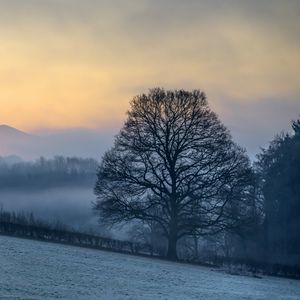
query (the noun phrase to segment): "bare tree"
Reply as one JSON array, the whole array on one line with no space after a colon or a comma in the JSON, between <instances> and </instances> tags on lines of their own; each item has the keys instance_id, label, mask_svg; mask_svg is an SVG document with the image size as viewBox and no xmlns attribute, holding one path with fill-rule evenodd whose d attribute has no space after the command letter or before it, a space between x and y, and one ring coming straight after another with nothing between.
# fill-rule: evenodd
<instances>
[{"instance_id":1,"label":"bare tree","mask_svg":"<svg viewBox=\"0 0 300 300\"><path fill-rule=\"evenodd\" d=\"M155 222L160 225L164 234L168 241L168 250L167 257L171 259L177 259L176 245L179 239L186 235L215 233L221 230L226 226L232 226L238 218L229 216L227 206L234 200L242 201L242 194L249 182L249 162L242 149L233 143L229 132L221 123L215 113L210 110L204 93L198 90L190 92L182 90L167 91L158 88L150 90L149 94L139 95L133 98L127 120L123 128L117 137L113 148L105 154L97 174L98 178L95 188L97 199L94 207L100 214L101 218L112 223L128 221L135 219ZM237 190L239 197L235 197Z\"/></svg>"}]
</instances>

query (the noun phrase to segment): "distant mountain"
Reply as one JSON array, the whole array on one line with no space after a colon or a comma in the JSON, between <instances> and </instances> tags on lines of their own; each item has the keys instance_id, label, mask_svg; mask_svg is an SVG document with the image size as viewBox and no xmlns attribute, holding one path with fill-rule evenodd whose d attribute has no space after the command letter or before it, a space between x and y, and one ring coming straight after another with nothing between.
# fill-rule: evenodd
<instances>
[{"instance_id":1,"label":"distant mountain","mask_svg":"<svg viewBox=\"0 0 300 300\"><path fill-rule=\"evenodd\" d=\"M5 137L11 137L9 138L18 137L29 137L30 135L24 132L10 126L6 125L0 125L0 138Z\"/></svg>"},{"instance_id":2,"label":"distant mountain","mask_svg":"<svg viewBox=\"0 0 300 300\"><path fill-rule=\"evenodd\" d=\"M11 156L16 156L22 159L28 160L39 158L40 156L51 157L56 155L84 157L90 157L100 159L102 154L112 145L115 132L111 132L105 131L79 128L75 129L71 129L57 130L49 132L41 132L37 135L27 133L7 125L0 125L0 156L4 157Z\"/></svg>"},{"instance_id":3,"label":"distant mountain","mask_svg":"<svg viewBox=\"0 0 300 300\"><path fill-rule=\"evenodd\" d=\"M28 145L31 145L34 138L29 134L17 129L7 125L0 125L0 156L5 157L14 157L16 156L21 157L25 157L21 154L24 153L23 149L28 147ZM7 160L11 161L11 158Z\"/></svg>"}]
</instances>

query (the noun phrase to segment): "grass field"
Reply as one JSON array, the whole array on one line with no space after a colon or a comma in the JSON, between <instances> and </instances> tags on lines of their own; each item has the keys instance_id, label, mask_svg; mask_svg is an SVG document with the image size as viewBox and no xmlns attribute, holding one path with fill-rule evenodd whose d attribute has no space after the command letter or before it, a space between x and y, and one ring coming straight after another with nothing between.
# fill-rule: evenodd
<instances>
[{"instance_id":1,"label":"grass field","mask_svg":"<svg viewBox=\"0 0 300 300\"><path fill-rule=\"evenodd\" d=\"M146 258L62 245L0 236L0 299L152 299L240 299L300 299L300 281L273 277L265 277L261 279L252 277L230 275L210 268L183 264L154 259Z\"/></svg>"}]
</instances>

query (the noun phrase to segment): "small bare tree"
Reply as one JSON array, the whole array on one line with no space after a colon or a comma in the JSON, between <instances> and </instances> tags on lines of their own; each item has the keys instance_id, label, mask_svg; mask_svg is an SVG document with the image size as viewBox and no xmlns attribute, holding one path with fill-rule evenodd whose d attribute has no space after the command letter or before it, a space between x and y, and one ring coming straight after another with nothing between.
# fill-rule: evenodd
<instances>
[{"instance_id":1,"label":"small bare tree","mask_svg":"<svg viewBox=\"0 0 300 300\"><path fill-rule=\"evenodd\" d=\"M146 221L156 222L161 228L168 241L168 248L167 257L171 259L177 259L176 245L179 239L187 235L215 233L220 231L226 226L233 226L239 218L235 215L230 215L234 201L242 201L249 182L249 162L243 150L233 143L229 132L221 123L215 113L210 110L204 93L198 90L190 92L182 90L168 91L156 87L148 93L136 96L132 101L127 121L117 137L113 148L105 154L98 172L98 178L95 188L97 200L94 208L99 211L101 218L112 223L128 221L135 219Z\"/></svg>"}]
</instances>

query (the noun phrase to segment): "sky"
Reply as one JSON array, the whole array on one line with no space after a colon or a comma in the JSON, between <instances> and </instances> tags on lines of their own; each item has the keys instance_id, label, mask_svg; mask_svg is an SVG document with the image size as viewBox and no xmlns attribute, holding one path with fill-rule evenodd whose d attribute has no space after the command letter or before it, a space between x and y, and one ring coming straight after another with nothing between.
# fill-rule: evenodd
<instances>
[{"instance_id":1,"label":"sky","mask_svg":"<svg viewBox=\"0 0 300 300\"><path fill-rule=\"evenodd\" d=\"M300 0L186 0L27 0L0 0L0 124L7 124L28 132L37 133L78 128L115 132L122 126L132 97L153 87L163 87L167 89L200 89L206 92L210 106L217 112L221 119L232 131L233 138L252 154L271 140L276 133L289 129L291 119L297 118L300 114Z\"/></svg>"}]
</instances>

